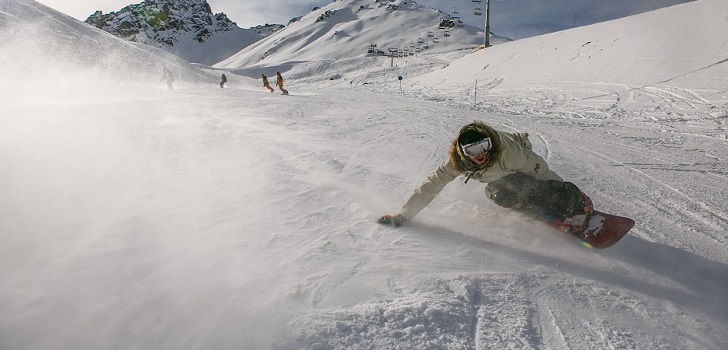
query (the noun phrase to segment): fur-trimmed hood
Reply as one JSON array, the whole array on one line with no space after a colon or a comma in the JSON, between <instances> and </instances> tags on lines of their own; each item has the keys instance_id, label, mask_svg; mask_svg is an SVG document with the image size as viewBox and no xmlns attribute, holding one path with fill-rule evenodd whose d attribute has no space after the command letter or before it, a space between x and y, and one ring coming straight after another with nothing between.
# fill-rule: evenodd
<instances>
[{"instance_id":1,"label":"fur-trimmed hood","mask_svg":"<svg viewBox=\"0 0 728 350\"><path fill-rule=\"evenodd\" d=\"M497 162L500 158L503 147L499 134L496 130L479 121L475 121L475 122L465 125L460 131L457 137L452 141L449 160L454 169L460 172L475 172L489 167ZM487 159L483 164L478 165L473 162L467 156L463 154L462 150L458 143L459 136L470 130L474 130L491 137L492 147Z\"/></svg>"}]
</instances>

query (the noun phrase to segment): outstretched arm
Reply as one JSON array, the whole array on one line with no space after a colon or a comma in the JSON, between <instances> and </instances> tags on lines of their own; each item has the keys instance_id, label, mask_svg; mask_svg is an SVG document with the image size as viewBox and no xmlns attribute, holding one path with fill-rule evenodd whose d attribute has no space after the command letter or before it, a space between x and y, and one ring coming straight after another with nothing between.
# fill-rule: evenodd
<instances>
[{"instance_id":1,"label":"outstretched arm","mask_svg":"<svg viewBox=\"0 0 728 350\"><path fill-rule=\"evenodd\" d=\"M429 174L425 181L418 187L403 206L398 215L385 215L377 221L384 224L394 223L396 227L413 218L432 201L441 190L450 182L460 175L452 166L448 160L447 160L435 170Z\"/></svg>"}]
</instances>

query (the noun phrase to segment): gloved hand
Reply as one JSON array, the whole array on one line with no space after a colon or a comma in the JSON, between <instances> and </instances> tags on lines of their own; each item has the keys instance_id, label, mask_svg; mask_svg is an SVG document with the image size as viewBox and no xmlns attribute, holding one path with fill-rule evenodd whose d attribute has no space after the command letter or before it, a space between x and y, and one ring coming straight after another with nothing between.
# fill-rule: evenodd
<instances>
[{"instance_id":1,"label":"gloved hand","mask_svg":"<svg viewBox=\"0 0 728 350\"><path fill-rule=\"evenodd\" d=\"M399 227L403 224L408 220L406 216L399 214L395 214L397 215L385 215L381 217L377 220L378 223L387 225L392 223L395 227Z\"/></svg>"}]
</instances>

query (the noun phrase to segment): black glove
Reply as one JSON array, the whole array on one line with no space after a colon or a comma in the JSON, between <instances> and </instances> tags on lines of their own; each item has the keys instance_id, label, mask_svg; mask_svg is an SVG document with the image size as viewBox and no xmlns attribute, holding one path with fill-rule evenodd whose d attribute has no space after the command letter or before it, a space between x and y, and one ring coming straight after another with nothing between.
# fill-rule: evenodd
<instances>
[{"instance_id":1,"label":"black glove","mask_svg":"<svg viewBox=\"0 0 728 350\"><path fill-rule=\"evenodd\" d=\"M404 215L398 214L394 215L385 215L381 217L377 220L378 223L387 225L392 223L395 227L399 227L407 221L407 219Z\"/></svg>"}]
</instances>

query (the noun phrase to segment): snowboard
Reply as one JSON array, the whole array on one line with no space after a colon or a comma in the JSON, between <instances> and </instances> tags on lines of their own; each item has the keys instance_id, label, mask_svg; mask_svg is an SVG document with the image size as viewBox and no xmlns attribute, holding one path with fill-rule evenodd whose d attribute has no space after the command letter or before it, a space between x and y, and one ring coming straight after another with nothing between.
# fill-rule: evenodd
<instances>
[{"instance_id":1,"label":"snowboard","mask_svg":"<svg viewBox=\"0 0 728 350\"><path fill-rule=\"evenodd\" d=\"M609 214L594 210L586 229L580 233L570 233L583 242L588 247L602 249L612 246L625 236L634 225L635 221L629 218Z\"/></svg>"}]
</instances>

